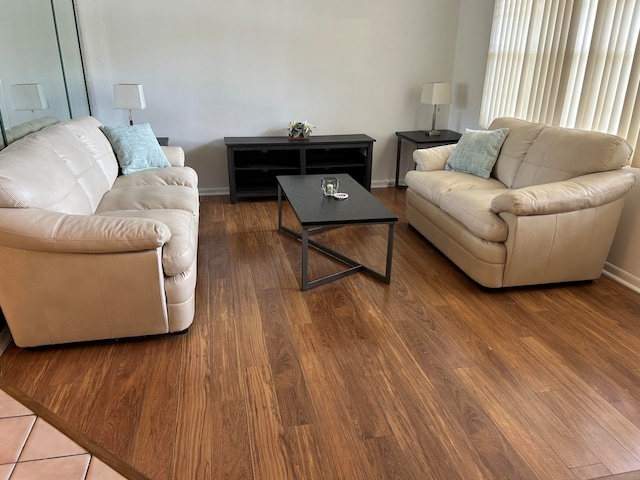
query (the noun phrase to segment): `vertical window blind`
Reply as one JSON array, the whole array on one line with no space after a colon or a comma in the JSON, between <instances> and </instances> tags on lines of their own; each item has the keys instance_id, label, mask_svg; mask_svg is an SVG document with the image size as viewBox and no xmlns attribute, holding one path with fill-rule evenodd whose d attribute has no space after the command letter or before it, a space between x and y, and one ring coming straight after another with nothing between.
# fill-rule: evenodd
<instances>
[{"instance_id":1,"label":"vertical window blind","mask_svg":"<svg viewBox=\"0 0 640 480\"><path fill-rule=\"evenodd\" d=\"M510 116L553 125L612 133L625 138L634 148L633 166L640 167L640 54L637 50L640 30L640 0L496 0L482 102L480 124L486 128L495 117Z\"/></svg>"}]
</instances>

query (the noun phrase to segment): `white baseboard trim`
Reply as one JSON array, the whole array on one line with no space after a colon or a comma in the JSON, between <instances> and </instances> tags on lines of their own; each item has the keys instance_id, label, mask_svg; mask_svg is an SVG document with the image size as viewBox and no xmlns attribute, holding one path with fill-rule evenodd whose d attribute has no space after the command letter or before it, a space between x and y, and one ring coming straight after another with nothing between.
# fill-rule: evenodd
<instances>
[{"instance_id":1,"label":"white baseboard trim","mask_svg":"<svg viewBox=\"0 0 640 480\"><path fill-rule=\"evenodd\" d=\"M12 337L7 326L6 326L1 330L0 331L0 356L2 355L12 341Z\"/></svg>"},{"instance_id":2,"label":"white baseboard trim","mask_svg":"<svg viewBox=\"0 0 640 480\"><path fill-rule=\"evenodd\" d=\"M199 188L199 195L202 196L214 196L229 195L230 193L228 186L223 188Z\"/></svg>"},{"instance_id":3,"label":"white baseboard trim","mask_svg":"<svg viewBox=\"0 0 640 480\"><path fill-rule=\"evenodd\" d=\"M221 188L199 188L199 196L214 196L229 195L230 193L228 186ZM379 180L377 181L373 181L371 187L374 188L385 188L394 186L394 180Z\"/></svg>"},{"instance_id":4,"label":"white baseboard trim","mask_svg":"<svg viewBox=\"0 0 640 480\"><path fill-rule=\"evenodd\" d=\"M394 186L395 180L380 180L376 181L372 181L371 188L385 188Z\"/></svg>"},{"instance_id":5,"label":"white baseboard trim","mask_svg":"<svg viewBox=\"0 0 640 480\"><path fill-rule=\"evenodd\" d=\"M637 277L607 262L606 262L603 270L603 274L622 284L640 294L640 278Z\"/></svg>"}]
</instances>

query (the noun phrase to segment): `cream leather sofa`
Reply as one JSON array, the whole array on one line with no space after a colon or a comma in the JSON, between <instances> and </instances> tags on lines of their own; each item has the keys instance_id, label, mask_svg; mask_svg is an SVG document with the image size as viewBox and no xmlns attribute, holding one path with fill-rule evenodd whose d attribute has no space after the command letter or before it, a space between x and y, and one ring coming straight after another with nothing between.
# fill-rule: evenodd
<instances>
[{"instance_id":1,"label":"cream leather sofa","mask_svg":"<svg viewBox=\"0 0 640 480\"><path fill-rule=\"evenodd\" d=\"M20 124L7 129L5 133L9 143L16 141L31 133L36 132L48 126L60 122L57 118L49 116L44 116Z\"/></svg>"},{"instance_id":2,"label":"cream leather sofa","mask_svg":"<svg viewBox=\"0 0 640 480\"><path fill-rule=\"evenodd\" d=\"M51 126L31 134L0 151L0 304L16 345L23 347L186 331L194 318L199 207L196 171L184 165L184 153L180 147L162 147L172 166L119 175L118 164L110 143L99 128L100 124L94 117L83 117Z\"/></svg>"},{"instance_id":3,"label":"cream leather sofa","mask_svg":"<svg viewBox=\"0 0 640 480\"><path fill-rule=\"evenodd\" d=\"M408 222L470 277L481 285L492 288L596 279L600 276L616 230L626 193L632 188L636 180L632 172L622 168L629 161L632 150L624 140L612 135L547 126L510 118L498 118L488 129L509 128L508 133L489 178L485 179L472 174L445 170L445 164L457 145L451 145L414 151L415 170L407 173L406 212Z\"/></svg>"}]
</instances>

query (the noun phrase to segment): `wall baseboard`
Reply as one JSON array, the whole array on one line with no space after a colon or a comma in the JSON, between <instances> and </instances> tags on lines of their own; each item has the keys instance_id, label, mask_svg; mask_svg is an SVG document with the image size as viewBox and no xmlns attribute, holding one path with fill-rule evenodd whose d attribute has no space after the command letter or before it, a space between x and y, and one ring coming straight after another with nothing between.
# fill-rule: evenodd
<instances>
[{"instance_id":1,"label":"wall baseboard","mask_svg":"<svg viewBox=\"0 0 640 480\"><path fill-rule=\"evenodd\" d=\"M227 187L225 188L199 188L199 195L202 196L212 196L229 195L230 193L229 188Z\"/></svg>"},{"instance_id":2,"label":"wall baseboard","mask_svg":"<svg viewBox=\"0 0 640 480\"><path fill-rule=\"evenodd\" d=\"M372 189L375 188L383 188L392 187L394 186L395 180L379 180L377 181L372 181L371 185Z\"/></svg>"},{"instance_id":3,"label":"wall baseboard","mask_svg":"<svg viewBox=\"0 0 640 480\"><path fill-rule=\"evenodd\" d=\"M12 341L12 337L7 326L6 326L1 330L0 331L0 356L2 355Z\"/></svg>"},{"instance_id":4,"label":"wall baseboard","mask_svg":"<svg viewBox=\"0 0 640 480\"><path fill-rule=\"evenodd\" d=\"M224 187L222 188L199 188L199 196L213 196L230 195L229 187ZM371 188L383 188L392 187L394 184L394 180L380 180L378 181L372 181ZM402 181L400 184L403 185Z\"/></svg>"},{"instance_id":5,"label":"wall baseboard","mask_svg":"<svg viewBox=\"0 0 640 480\"><path fill-rule=\"evenodd\" d=\"M622 284L640 294L640 278L637 277L607 262L604 267L603 274Z\"/></svg>"}]
</instances>

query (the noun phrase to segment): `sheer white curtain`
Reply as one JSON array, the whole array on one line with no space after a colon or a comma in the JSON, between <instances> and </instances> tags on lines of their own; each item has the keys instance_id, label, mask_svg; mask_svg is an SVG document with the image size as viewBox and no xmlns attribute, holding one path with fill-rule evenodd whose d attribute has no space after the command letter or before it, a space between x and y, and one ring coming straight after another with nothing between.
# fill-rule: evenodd
<instances>
[{"instance_id":1,"label":"sheer white curtain","mask_svg":"<svg viewBox=\"0 0 640 480\"><path fill-rule=\"evenodd\" d=\"M640 0L496 0L481 111L480 125L487 127L497 116L510 116L548 124L613 133L625 138L634 148L633 166L640 167L640 54L637 50L640 30Z\"/></svg>"}]
</instances>

